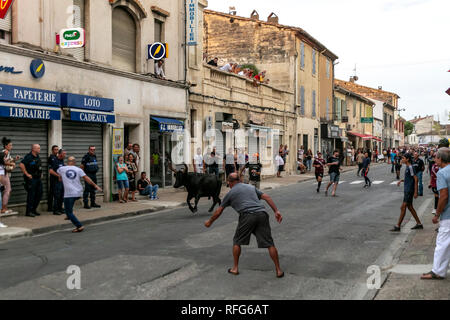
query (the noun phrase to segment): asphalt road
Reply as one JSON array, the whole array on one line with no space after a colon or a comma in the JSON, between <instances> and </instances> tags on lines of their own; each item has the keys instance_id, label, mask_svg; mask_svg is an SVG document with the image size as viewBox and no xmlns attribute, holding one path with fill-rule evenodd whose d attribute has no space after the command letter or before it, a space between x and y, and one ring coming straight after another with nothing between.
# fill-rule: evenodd
<instances>
[{"instance_id":1,"label":"asphalt road","mask_svg":"<svg viewBox=\"0 0 450 320\"><path fill-rule=\"evenodd\" d=\"M377 183L367 190L362 188L363 184L351 184L361 180L354 172L342 173L336 199L321 192L317 195L313 181L309 181L268 191L275 201L284 217L282 224L277 224L270 210L273 237L280 254L281 266L287 275L281 279L276 278L272 262L265 249L258 249L254 237L249 247L243 247L240 266L240 276L227 274L227 269L232 266L232 240L238 216L230 207L209 230L202 225L208 217L208 201L202 199L198 215L192 215L186 207L138 217L89 226L80 234L73 234L67 231L11 241L0 245L0 299L361 299L374 290L366 291L367 268L383 257L395 254L395 241L405 234L393 234L388 231L397 221L404 188L391 184L395 179L387 165L379 165L372 169L370 176ZM71 264L80 267L81 289L68 290L66 283L70 275L66 271ZM431 192L425 186L425 196L415 200L415 207L424 209ZM407 214L406 223L411 216ZM424 180L429 181L426 173Z\"/></svg>"}]
</instances>

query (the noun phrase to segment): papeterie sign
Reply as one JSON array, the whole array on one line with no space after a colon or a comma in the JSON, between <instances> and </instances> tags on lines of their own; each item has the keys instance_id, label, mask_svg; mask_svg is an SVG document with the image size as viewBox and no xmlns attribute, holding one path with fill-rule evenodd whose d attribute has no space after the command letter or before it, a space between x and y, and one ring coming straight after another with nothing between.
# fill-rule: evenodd
<instances>
[{"instance_id":1,"label":"papeterie sign","mask_svg":"<svg viewBox=\"0 0 450 320\"><path fill-rule=\"evenodd\" d=\"M188 0L186 1L187 9L186 7L187 21L187 44L190 46L196 46L198 41L198 0Z\"/></svg>"},{"instance_id":2,"label":"papeterie sign","mask_svg":"<svg viewBox=\"0 0 450 320\"><path fill-rule=\"evenodd\" d=\"M0 19L4 19L8 12L14 0L0 0Z\"/></svg>"},{"instance_id":3,"label":"papeterie sign","mask_svg":"<svg viewBox=\"0 0 450 320\"><path fill-rule=\"evenodd\" d=\"M59 34L59 43L60 47L65 49L78 48L83 47L85 44L85 32L83 28L73 28L71 29L62 29Z\"/></svg>"},{"instance_id":4,"label":"papeterie sign","mask_svg":"<svg viewBox=\"0 0 450 320\"><path fill-rule=\"evenodd\" d=\"M60 102L61 96L59 92L22 87L0 84L0 101L6 101L33 104L53 106L60 106Z\"/></svg>"}]
</instances>

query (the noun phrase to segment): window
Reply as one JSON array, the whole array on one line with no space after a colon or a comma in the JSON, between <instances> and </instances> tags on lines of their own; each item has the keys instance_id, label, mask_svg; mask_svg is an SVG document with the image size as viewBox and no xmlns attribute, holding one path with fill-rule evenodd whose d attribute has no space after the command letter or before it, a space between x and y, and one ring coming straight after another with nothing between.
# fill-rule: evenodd
<instances>
[{"instance_id":1,"label":"window","mask_svg":"<svg viewBox=\"0 0 450 320\"><path fill-rule=\"evenodd\" d=\"M336 113L336 118L337 120L341 120L341 113L342 111L341 106L341 102L342 100L338 98L337 97Z\"/></svg>"},{"instance_id":2,"label":"window","mask_svg":"<svg viewBox=\"0 0 450 320\"><path fill-rule=\"evenodd\" d=\"M327 79L330 79L330 72L331 74L330 69L330 60L327 59L326 62L326 75Z\"/></svg>"},{"instance_id":3,"label":"window","mask_svg":"<svg viewBox=\"0 0 450 320\"><path fill-rule=\"evenodd\" d=\"M360 107L359 110L360 112L359 113L360 117L363 117L362 110L362 103L360 103Z\"/></svg>"},{"instance_id":4,"label":"window","mask_svg":"<svg viewBox=\"0 0 450 320\"><path fill-rule=\"evenodd\" d=\"M83 0L73 0L73 27L76 28L85 28L85 1ZM84 61L85 59L85 47L81 47L83 48L76 48L68 50L67 52L74 56L77 60Z\"/></svg>"},{"instance_id":5,"label":"window","mask_svg":"<svg viewBox=\"0 0 450 320\"><path fill-rule=\"evenodd\" d=\"M164 23L161 21L157 19L154 20L155 23L154 32L154 42L163 42L164 40L164 33L163 35L164 27Z\"/></svg>"},{"instance_id":6,"label":"window","mask_svg":"<svg viewBox=\"0 0 450 320\"><path fill-rule=\"evenodd\" d=\"M335 97L334 100L332 114L332 119L335 120L339 117L337 117L337 112L338 98Z\"/></svg>"},{"instance_id":7,"label":"window","mask_svg":"<svg viewBox=\"0 0 450 320\"><path fill-rule=\"evenodd\" d=\"M112 63L115 68L130 72L136 72L136 41L137 37L136 32L136 25L131 15L126 10L121 7L117 7L113 9L112 20Z\"/></svg>"},{"instance_id":8,"label":"window","mask_svg":"<svg viewBox=\"0 0 450 320\"><path fill-rule=\"evenodd\" d=\"M10 44L11 42L11 13L12 9L11 7L8 13L5 17L4 19L0 19L0 43L3 44Z\"/></svg>"},{"instance_id":9,"label":"window","mask_svg":"<svg viewBox=\"0 0 450 320\"><path fill-rule=\"evenodd\" d=\"M305 46L303 42L302 41L300 45L301 49L301 60L300 65L303 70L305 66Z\"/></svg>"},{"instance_id":10,"label":"window","mask_svg":"<svg viewBox=\"0 0 450 320\"><path fill-rule=\"evenodd\" d=\"M316 92L314 89L312 92L312 117L316 117Z\"/></svg>"},{"instance_id":11,"label":"window","mask_svg":"<svg viewBox=\"0 0 450 320\"><path fill-rule=\"evenodd\" d=\"M341 102L342 116L347 116L347 104L345 100L342 100Z\"/></svg>"},{"instance_id":12,"label":"window","mask_svg":"<svg viewBox=\"0 0 450 320\"><path fill-rule=\"evenodd\" d=\"M353 118L357 117L356 116L356 101L353 101Z\"/></svg>"},{"instance_id":13,"label":"window","mask_svg":"<svg viewBox=\"0 0 450 320\"><path fill-rule=\"evenodd\" d=\"M195 122L197 118L197 110L193 109L191 111L190 128L191 126L191 138L195 138L196 137L196 133Z\"/></svg>"},{"instance_id":14,"label":"window","mask_svg":"<svg viewBox=\"0 0 450 320\"><path fill-rule=\"evenodd\" d=\"M312 74L315 75L316 73L316 52L313 48L312 55Z\"/></svg>"},{"instance_id":15,"label":"window","mask_svg":"<svg viewBox=\"0 0 450 320\"><path fill-rule=\"evenodd\" d=\"M300 91L300 113L301 115L305 115L305 91L304 86L301 86Z\"/></svg>"},{"instance_id":16,"label":"window","mask_svg":"<svg viewBox=\"0 0 450 320\"><path fill-rule=\"evenodd\" d=\"M328 97L326 100L326 119L329 120L330 120L329 113L330 109L329 111L329 107L330 101Z\"/></svg>"}]
</instances>

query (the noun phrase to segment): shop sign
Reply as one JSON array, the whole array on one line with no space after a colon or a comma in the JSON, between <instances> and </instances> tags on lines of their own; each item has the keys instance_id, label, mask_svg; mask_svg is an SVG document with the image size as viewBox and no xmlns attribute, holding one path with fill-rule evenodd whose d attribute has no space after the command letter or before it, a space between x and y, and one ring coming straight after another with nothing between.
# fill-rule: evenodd
<instances>
[{"instance_id":1,"label":"shop sign","mask_svg":"<svg viewBox=\"0 0 450 320\"><path fill-rule=\"evenodd\" d=\"M62 106L66 107L82 109L98 111L107 112L114 112L114 99L109 99L90 96L81 95L68 93L61 93L61 100Z\"/></svg>"},{"instance_id":2,"label":"shop sign","mask_svg":"<svg viewBox=\"0 0 450 320\"><path fill-rule=\"evenodd\" d=\"M332 126L332 125L328 127L329 131L328 137L329 136L331 138L338 138L340 137L339 128L338 126Z\"/></svg>"},{"instance_id":3,"label":"shop sign","mask_svg":"<svg viewBox=\"0 0 450 320\"><path fill-rule=\"evenodd\" d=\"M42 108L29 106L29 107L18 105L0 105L0 117L12 118L21 119L49 120L61 120L61 114L60 110L56 108L53 110L49 108Z\"/></svg>"},{"instance_id":4,"label":"shop sign","mask_svg":"<svg viewBox=\"0 0 450 320\"><path fill-rule=\"evenodd\" d=\"M45 72L45 66L44 62L40 59L35 59L31 62L30 67L30 71L33 77L37 79L41 78L44 76Z\"/></svg>"},{"instance_id":5,"label":"shop sign","mask_svg":"<svg viewBox=\"0 0 450 320\"><path fill-rule=\"evenodd\" d=\"M373 123L373 119L375 118L371 117L361 117L361 123Z\"/></svg>"},{"instance_id":6,"label":"shop sign","mask_svg":"<svg viewBox=\"0 0 450 320\"><path fill-rule=\"evenodd\" d=\"M59 38L58 40L57 38L57 43L59 39L59 46L64 49L81 48L85 45L85 32L83 28L73 28L71 29L62 29L59 34Z\"/></svg>"},{"instance_id":7,"label":"shop sign","mask_svg":"<svg viewBox=\"0 0 450 320\"><path fill-rule=\"evenodd\" d=\"M123 133L124 129L122 128L113 128L113 133L112 137L113 139L112 144L113 148L112 153L114 155L122 155L124 150L124 142Z\"/></svg>"},{"instance_id":8,"label":"shop sign","mask_svg":"<svg viewBox=\"0 0 450 320\"><path fill-rule=\"evenodd\" d=\"M44 105L55 106L60 106L61 96L59 92L44 90L22 87L12 86L8 85L0 84L0 101L20 102L23 103Z\"/></svg>"},{"instance_id":9,"label":"shop sign","mask_svg":"<svg viewBox=\"0 0 450 320\"><path fill-rule=\"evenodd\" d=\"M190 46L196 46L198 42L198 0L187 0L186 3L187 9L186 7L187 21L187 44Z\"/></svg>"},{"instance_id":10,"label":"shop sign","mask_svg":"<svg viewBox=\"0 0 450 320\"><path fill-rule=\"evenodd\" d=\"M148 45L148 59L152 59L157 61L163 59L168 58L168 46L169 45L158 42L155 43L150 45Z\"/></svg>"},{"instance_id":11,"label":"shop sign","mask_svg":"<svg viewBox=\"0 0 450 320\"><path fill-rule=\"evenodd\" d=\"M159 128L160 132L169 132L180 131L184 129L184 126L176 124L173 124L159 123Z\"/></svg>"},{"instance_id":12,"label":"shop sign","mask_svg":"<svg viewBox=\"0 0 450 320\"><path fill-rule=\"evenodd\" d=\"M71 110L70 112L71 120L74 121L86 122L103 123L115 123L115 116L114 114L92 113L88 112L78 111Z\"/></svg>"},{"instance_id":13,"label":"shop sign","mask_svg":"<svg viewBox=\"0 0 450 320\"><path fill-rule=\"evenodd\" d=\"M0 19L4 19L8 12L14 0L0 0Z\"/></svg>"}]
</instances>

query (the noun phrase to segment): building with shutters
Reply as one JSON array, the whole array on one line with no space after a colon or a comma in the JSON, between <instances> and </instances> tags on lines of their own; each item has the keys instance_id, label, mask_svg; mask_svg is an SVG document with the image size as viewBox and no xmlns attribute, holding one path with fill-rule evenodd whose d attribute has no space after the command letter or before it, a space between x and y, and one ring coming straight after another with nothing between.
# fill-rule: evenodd
<instances>
[{"instance_id":1,"label":"building with shutters","mask_svg":"<svg viewBox=\"0 0 450 320\"><path fill-rule=\"evenodd\" d=\"M181 139L177 134L174 141L173 126L185 127L187 117L187 91L185 65L185 43L184 4L176 0L58 0L32 1L16 0L6 19L0 21L0 65L6 68L0 72L0 136L11 138L14 144L13 155L25 156L33 143L41 143L41 156L44 167L44 193L47 193L47 158L52 145L61 146L78 159L78 165L91 144L96 146L100 170L98 175L99 183L103 188L106 201L114 190L113 173L113 148L123 149L122 143L140 143L140 156L139 171L153 172L152 181L171 186L171 180L164 181L163 175L167 168L152 171L154 155L158 152L158 165L163 167L165 154L170 155ZM166 80L157 79L154 75L154 61L147 59L148 45L158 41L164 42L170 51L164 65ZM56 35L61 29L85 28L85 46L80 48L62 49L56 44ZM16 168L13 174L11 204L19 206L25 202L21 171ZM121 129L118 136L118 145L112 145L113 129Z\"/></svg>"},{"instance_id":2,"label":"building with shutters","mask_svg":"<svg viewBox=\"0 0 450 320\"><path fill-rule=\"evenodd\" d=\"M288 111L296 114L295 132L292 137L284 136L283 143L288 145L292 152L303 146L306 150L310 149L315 153L320 150L320 117L331 111L333 93L334 61L339 58L321 43L301 28L288 26L280 24L277 16L273 13L268 17L267 21L261 20L255 9L248 18L237 15L205 10L204 15L204 52L208 58L219 57L219 66L229 62L234 62L241 65L248 64L254 64L258 69L267 71L266 78L270 79L270 85L292 93L294 97L293 103Z\"/></svg>"},{"instance_id":3,"label":"building with shutters","mask_svg":"<svg viewBox=\"0 0 450 320\"><path fill-rule=\"evenodd\" d=\"M190 129L191 136L190 153L192 159L199 147L204 155L208 149L215 150L220 160L219 171L223 173L223 157L231 149L233 153L243 151L251 157L257 152L263 165L262 176L270 176L276 173L273 160L279 152L279 147L281 143L289 145L291 154L287 156L286 171L293 172L296 167L296 152L293 146L295 140L296 115L293 111L294 95L292 91L284 89L278 84L273 85L261 84L255 85L253 81L243 76L221 70L217 68L206 64L207 60L203 60L204 44L200 42L197 46L189 46L188 51L188 78L193 86L189 89ZM201 14L198 23L200 27L199 39L205 38L204 20ZM199 1L201 12L207 5L207 1Z\"/></svg>"}]
</instances>

